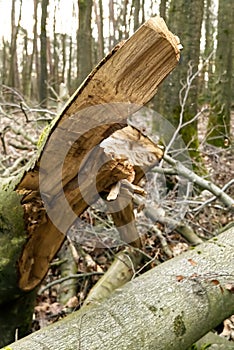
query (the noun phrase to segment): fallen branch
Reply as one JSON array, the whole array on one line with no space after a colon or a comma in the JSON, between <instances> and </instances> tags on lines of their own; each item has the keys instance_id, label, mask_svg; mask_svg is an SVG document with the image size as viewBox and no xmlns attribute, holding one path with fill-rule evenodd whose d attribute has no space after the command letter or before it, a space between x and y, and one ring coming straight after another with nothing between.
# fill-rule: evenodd
<instances>
[{"instance_id":1,"label":"fallen branch","mask_svg":"<svg viewBox=\"0 0 234 350\"><path fill-rule=\"evenodd\" d=\"M116 289L121 287L131 280L135 273L137 266L141 259L142 255L139 251L132 248L126 248L125 250L120 252L116 255L114 260L110 267L104 275L98 281L93 287L85 300L83 307L89 305L94 306L98 304L104 300L112 294Z\"/></svg>"},{"instance_id":2,"label":"fallen branch","mask_svg":"<svg viewBox=\"0 0 234 350\"><path fill-rule=\"evenodd\" d=\"M164 225L169 225L167 226L172 227L179 233L189 242L194 245L195 245L199 244L203 242L201 238L199 238L189 225L184 224L183 222L177 221L167 216L162 215L161 211L156 208L150 207L144 204L144 202L139 196L135 195L134 198L134 203L142 208L144 214L154 222L158 222Z\"/></svg>"},{"instance_id":3,"label":"fallen branch","mask_svg":"<svg viewBox=\"0 0 234 350\"><path fill-rule=\"evenodd\" d=\"M95 271L93 272L82 273L76 274L71 274L65 277L60 278L53 281L49 283L45 286L40 289L37 294L39 295L43 293L47 290L51 288L56 285L60 284L71 279L78 279L95 275L103 275L103 273Z\"/></svg>"},{"instance_id":4,"label":"fallen branch","mask_svg":"<svg viewBox=\"0 0 234 350\"><path fill-rule=\"evenodd\" d=\"M210 181L208 181L204 179L189 169L185 167L182 163L176 160L175 160L169 156L164 154L164 160L174 168L177 172L177 174L182 176L188 179L192 182L207 190L215 195L217 199L218 199L226 206L232 209L234 209L234 200L221 189L216 185Z\"/></svg>"},{"instance_id":5,"label":"fallen branch","mask_svg":"<svg viewBox=\"0 0 234 350\"><path fill-rule=\"evenodd\" d=\"M207 206L217 199L217 197L215 196L213 196L207 200L200 205L193 209L191 210L194 212L200 211L202 209L206 206ZM228 188L234 184L234 179L232 179L221 188L222 191L226 191Z\"/></svg>"}]
</instances>

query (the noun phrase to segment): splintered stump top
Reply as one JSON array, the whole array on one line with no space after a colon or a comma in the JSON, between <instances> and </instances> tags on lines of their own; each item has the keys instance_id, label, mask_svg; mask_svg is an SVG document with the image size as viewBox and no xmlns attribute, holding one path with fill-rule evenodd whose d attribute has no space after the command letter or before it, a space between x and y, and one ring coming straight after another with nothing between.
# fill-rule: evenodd
<instances>
[{"instance_id":1,"label":"splintered stump top","mask_svg":"<svg viewBox=\"0 0 234 350\"><path fill-rule=\"evenodd\" d=\"M24 208L27 228L29 235L28 241L24 248L19 264L20 279L19 284L22 289L30 290L40 283L47 271L50 262L62 244L65 234L76 217L82 213L89 204L82 196L96 179L92 175L92 170L105 155L98 145L104 139L108 138L113 132L126 126L128 116L147 103L155 94L159 85L163 80L175 67L179 59L179 41L168 29L161 17L155 17L144 23L128 40L117 45L94 69L70 99L58 117L52 124L47 134L41 142L40 153L34 165L24 173L16 189L22 196L22 204ZM111 160L109 169L96 176L100 180L97 184L98 192L108 191L114 183L129 176L128 169L115 159ZM152 166L163 154L153 142L150 149L146 152L152 152L152 164L145 164L142 159L141 168ZM139 166L134 175L136 183L139 177ZM81 173L79 185L77 179L77 173ZM91 201L95 200L95 196L91 197ZM81 196L80 186L83 190Z\"/></svg>"}]
</instances>

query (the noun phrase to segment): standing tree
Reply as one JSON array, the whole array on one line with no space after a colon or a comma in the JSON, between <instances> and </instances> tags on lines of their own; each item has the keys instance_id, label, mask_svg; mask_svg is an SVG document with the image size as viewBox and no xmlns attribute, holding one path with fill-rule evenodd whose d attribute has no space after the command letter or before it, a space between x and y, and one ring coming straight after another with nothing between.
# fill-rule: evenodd
<instances>
[{"instance_id":1,"label":"standing tree","mask_svg":"<svg viewBox=\"0 0 234 350\"><path fill-rule=\"evenodd\" d=\"M46 29L47 13L47 9L49 1L50 0L42 0L41 5L42 10L41 21L41 27L40 42L41 46L40 51L40 82L39 89L40 101L42 105L46 107L47 103L47 84L46 84L48 79L47 62L47 33Z\"/></svg>"},{"instance_id":2,"label":"standing tree","mask_svg":"<svg viewBox=\"0 0 234 350\"><path fill-rule=\"evenodd\" d=\"M102 0L100 0L94 2L95 12L96 21L98 33L98 47L97 54L98 60L101 60L104 56L104 42L103 23L103 5Z\"/></svg>"},{"instance_id":3,"label":"standing tree","mask_svg":"<svg viewBox=\"0 0 234 350\"><path fill-rule=\"evenodd\" d=\"M214 42L215 24L215 20L216 18L214 12L214 1L212 0L206 0L205 3L204 13L205 29L205 42L204 55L205 59L208 59L206 70L208 78L208 85L209 86L205 86L205 88L209 87L210 90L210 83L212 74L212 70L213 58L212 52L214 52Z\"/></svg>"},{"instance_id":4,"label":"standing tree","mask_svg":"<svg viewBox=\"0 0 234 350\"><path fill-rule=\"evenodd\" d=\"M140 11L140 0L135 0L133 1L134 15L134 30L135 32L138 28L140 24L140 17L139 19Z\"/></svg>"},{"instance_id":5,"label":"standing tree","mask_svg":"<svg viewBox=\"0 0 234 350\"><path fill-rule=\"evenodd\" d=\"M78 53L78 70L77 74L78 78L78 84L80 84L89 73L92 68L92 39L91 20L93 0L78 0L79 12L79 26L77 38L78 50L77 55Z\"/></svg>"},{"instance_id":6,"label":"standing tree","mask_svg":"<svg viewBox=\"0 0 234 350\"><path fill-rule=\"evenodd\" d=\"M170 75L168 80L164 82L160 96L160 100L156 100L155 109L170 121L173 125L177 125L182 112L183 114L183 122L187 122L193 118L197 113L198 79L195 79L191 82L191 78L198 68L200 51L200 41L204 2L203 0L193 0L189 1L179 0L172 0L170 3L168 23L173 32L177 33L184 48L182 54L180 62L180 69L176 70ZM196 121L187 125L186 130L184 127L181 131L185 144L189 144L191 156L197 157L198 140L197 137L197 126ZM185 96L189 88L189 93L187 97ZM192 83L191 86L186 85L187 83ZM187 103L183 105L185 101Z\"/></svg>"},{"instance_id":7,"label":"standing tree","mask_svg":"<svg viewBox=\"0 0 234 350\"><path fill-rule=\"evenodd\" d=\"M167 0L161 0L160 2L160 6L159 10L160 16L164 18L165 21L166 19L166 14L167 4Z\"/></svg>"},{"instance_id":8,"label":"standing tree","mask_svg":"<svg viewBox=\"0 0 234 350\"><path fill-rule=\"evenodd\" d=\"M52 78L51 76L54 90L58 93L59 91L59 82L58 84L59 78L59 71L58 73L59 67L59 54L58 56L59 48L58 34L56 31L56 24L58 17L57 11L57 7L56 4L54 8L53 27L53 40L51 44L52 48L53 56L51 68Z\"/></svg>"},{"instance_id":9,"label":"standing tree","mask_svg":"<svg viewBox=\"0 0 234 350\"><path fill-rule=\"evenodd\" d=\"M1 60L0 58L1 66L0 83L1 84L6 84L7 82L7 78L9 70L8 56L9 48L9 42L4 39L4 36L2 39L2 48L0 52L1 52ZM1 95L1 91L0 93Z\"/></svg>"},{"instance_id":10,"label":"standing tree","mask_svg":"<svg viewBox=\"0 0 234 350\"><path fill-rule=\"evenodd\" d=\"M38 41L38 34L37 30L38 24L38 8L39 0L34 0L34 16L33 37L33 47L31 56L29 58L29 63L28 78L25 84L27 84L25 95L30 99L32 95L38 100L38 89L32 89L32 83L31 79L33 70L33 63L35 59L35 64L36 76L38 79L39 73L38 50L37 39Z\"/></svg>"},{"instance_id":11,"label":"standing tree","mask_svg":"<svg viewBox=\"0 0 234 350\"><path fill-rule=\"evenodd\" d=\"M218 25L217 48L215 62L215 72L214 76L212 100L211 99L212 112L210 116L207 135L208 137L208 142L216 146L224 147L230 145L230 119L232 96L233 72L233 48L234 26L233 18L234 16L234 11L233 2L230 0L219 0Z\"/></svg>"},{"instance_id":12,"label":"standing tree","mask_svg":"<svg viewBox=\"0 0 234 350\"><path fill-rule=\"evenodd\" d=\"M8 81L9 86L18 88L19 84L18 68L17 57L17 40L20 26L22 10L22 0L20 2L20 9L19 13L18 22L16 26L16 13L15 0L12 0L11 19L11 35L10 56L10 67Z\"/></svg>"}]
</instances>

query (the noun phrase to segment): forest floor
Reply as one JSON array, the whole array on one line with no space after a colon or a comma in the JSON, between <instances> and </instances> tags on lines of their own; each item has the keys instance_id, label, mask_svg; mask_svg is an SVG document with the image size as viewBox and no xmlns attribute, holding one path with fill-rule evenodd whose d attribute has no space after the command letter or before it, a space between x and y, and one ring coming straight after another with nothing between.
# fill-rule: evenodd
<instances>
[{"instance_id":1,"label":"forest floor","mask_svg":"<svg viewBox=\"0 0 234 350\"><path fill-rule=\"evenodd\" d=\"M117 233L109 216L101 212L98 202L92 209L88 209L82 216L80 226L74 226L70 241L66 241L63 249L70 252L70 257L73 262L73 274L83 274L83 278L71 278L74 291L72 297L64 287L61 279L66 261L60 253L55 258L39 290L34 311L32 331L42 328L64 317L69 313L79 309L91 289L99 279L101 274L105 272L112 263L117 252L124 249L124 244L116 247L97 246L95 239L83 244L78 243L80 234L89 236L89 232L97 229L108 237L109 233ZM1 117L1 139L0 146L2 156L0 162L0 176L6 176L14 175L37 150L37 140L41 132L44 121L49 120L55 116L57 111L40 111L38 122L38 110L16 109L12 114L12 105L8 113L7 109ZM136 208L136 224L143 242L143 252L152 259L148 263L144 262L137 268L136 275L143 273L147 270L167 260L168 256L163 248L160 239L153 229L154 225L160 229L173 256L177 255L189 249L190 243L174 230L166 231L165 227L146 218L142 211ZM184 218L184 223L190 225L196 234L204 240L208 239L217 234L219 230L233 220L231 213L222 206L217 200L199 209L203 202L210 198L210 194L194 187L191 197L188 201L187 212ZM200 151L210 180L221 188L230 181L234 179L234 158L233 145L231 144L225 149L219 149L205 143L206 115L199 121L199 137L201 145ZM172 177L170 182L176 186L166 193L166 197L161 201L163 213L172 207L177 195L176 191L177 177ZM234 315L227 324L219 326L218 333L224 332L234 342ZM234 186L232 185L225 192L234 197ZM234 135L234 112L232 118L232 135ZM154 202L148 201L150 205L155 206ZM154 186L154 182L147 186ZM70 295L67 299L65 294ZM35 124L35 115L37 119Z\"/></svg>"},{"instance_id":2,"label":"forest floor","mask_svg":"<svg viewBox=\"0 0 234 350\"><path fill-rule=\"evenodd\" d=\"M123 249L123 246L112 248L104 247L96 247L95 242L82 245L77 244L76 239L73 234L72 242L66 242L65 245L72 244L72 251L76 250L75 256L73 257L76 261L76 274L87 274L87 277L77 278L76 283L76 293L64 304L60 303L64 296L60 297L64 292L62 286L63 282L54 285L55 281L60 281L61 275L61 257L57 257L54 261L39 291L35 308L33 326L33 330L39 329L64 317L69 313L79 309L82 305L91 288L93 287L100 277L96 272L105 272L111 264L117 252ZM204 240L206 240L217 234L222 227L233 221L232 213L224 208L217 200L197 211L193 211L193 208L199 206L200 201L206 201L210 196L207 191L198 192L195 190L194 204L188 210L184 219L186 223L191 226L196 234ZM234 154L232 146L225 149L218 149L212 146L202 142L201 152L209 179L221 188L230 181L234 179ZM153 258L149 265L142 263L138 268L140 274L162 262L166 261L169 258L163 249L159 238L151 228L155 223L150 222L142 213L136 211L136 223L142 238L143 244L143 252ZM98 209L98 205L92 209L87 210L82 217L83 226L74 228L75 235L82 231L82 235L90 230L90 225L101 225L101 228L108 236L109 228L114 226L108 217L103 215ZM178 255L189 249L190 244L179 234L174 230L168 233L164 233L167 243L174 256ZM234 341L234 315L216 329L217 333L226 336L230 341ZM226 192L232 197L234 197L234 187L232 184ZM204 137L204 130L200 124L201 131L200 138ZM234 113L232 119L232 129L234 132ZM163 227L159 224L156 224L162 231ZM90 271L95 274L90 276ZM103 226L103 220L106 222Z\"/></svg>"}]
</instances>

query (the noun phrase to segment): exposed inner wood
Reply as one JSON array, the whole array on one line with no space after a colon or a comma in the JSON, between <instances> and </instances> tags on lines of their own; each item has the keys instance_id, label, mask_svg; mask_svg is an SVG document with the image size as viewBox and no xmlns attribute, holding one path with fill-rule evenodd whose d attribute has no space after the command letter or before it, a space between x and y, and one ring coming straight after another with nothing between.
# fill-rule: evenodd
<instances>
[{"instance_id":1,"label":"exposed inner wood","mask_svg":"<svg viewBox=\"0 0 234 350\"><path fill-rule=\"evenodd\" d=\"M128 127L122 130L122 134L115 134L116 140L126 140L126 149L123 154L112 155L110 143L106 150L99 146L102 141L107 138L117 130L125 127L128 116L136 111L150 100L156 92L158 86L177 64L179 59L178 39L170 33L162 19L157 17L146 22L133 36L113 50L94 70L87 78L80 88L76 91L49 130L41 148L42 152L32 169L25 173L17 187L17 191L23 195L22 203L26 213L29 238L19 262L20 288L27 290L33 289L42 279L46 273L50 262L64 241L65 234L77 216L83 212L89 204L96 200L98 193L109 192L114 184L122 179L129 179L136 185L145 171L162 157L162 150L133 128ZM133 151L130 156L125 152L131 142L139 147L133 158ZM137 157L142 146L147 150ZM67 206L63 205L66 198ZM135 137L139 138L136 143ZM56 225L54 220L56 216Z\"/></svg>"}]
</instances>

